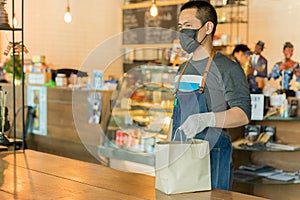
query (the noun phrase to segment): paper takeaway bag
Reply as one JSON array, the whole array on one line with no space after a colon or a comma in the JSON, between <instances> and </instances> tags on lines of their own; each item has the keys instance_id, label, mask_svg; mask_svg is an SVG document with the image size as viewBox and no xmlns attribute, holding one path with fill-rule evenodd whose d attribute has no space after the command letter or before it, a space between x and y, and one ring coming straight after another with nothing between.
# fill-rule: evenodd
<instances>
[{"instance_id":1,"label":"paper takeaway bag","mask_svg":"<svg viewBox=\"0 0 300 200\"><path fill-rule=\"evenodd\" d=\"M156 143L156 154L155 175L156 177L155 188L167 194L172 194L189 192L209 190L211 189L210 161L210 152L209 145L208 141L196 139L188 142L171 141L167 142L160 142Z\"/></svg>"}]
</instances>

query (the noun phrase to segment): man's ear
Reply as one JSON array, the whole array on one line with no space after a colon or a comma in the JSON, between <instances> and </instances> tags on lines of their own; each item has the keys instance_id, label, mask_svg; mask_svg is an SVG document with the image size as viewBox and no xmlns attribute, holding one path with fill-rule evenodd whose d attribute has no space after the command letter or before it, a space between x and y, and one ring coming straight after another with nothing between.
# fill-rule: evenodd
<instances>
[{"instance_id":1,"label":"man's ear","mask_svg":"<svg viewBox=\"0 0 300 200\"><path fill-rule=\"evenodd\" d=\"M206 34L208 35L212 33L214 26L214 24L210 21L209 20L206 24L206 28L205 26L206 30Z\"/></svg>"}]
</instances>

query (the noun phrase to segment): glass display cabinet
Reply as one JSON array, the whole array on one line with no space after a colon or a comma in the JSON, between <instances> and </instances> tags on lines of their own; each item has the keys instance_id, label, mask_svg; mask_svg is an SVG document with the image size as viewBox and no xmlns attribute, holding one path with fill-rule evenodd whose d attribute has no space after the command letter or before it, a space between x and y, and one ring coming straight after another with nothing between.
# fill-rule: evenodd
<instances>
[{"instance_id":1,"label":"glass display cabinet","mask_svg":"<svg viewBox=\"0 0 300 200\"><path fill-rule=\"evenodd\" d=\"M119 83L118 88L112 98L112 110L109 122L102 143L99 147L99 155L107 158L111 158L136 162L149 165L154 165L154 146L157 141L163 141L167 139L172 114L174 94L173 93L173 83L178 67L162 66L156 66L142 65L132 69L125 73L122 79Z\"/></svg>"}]
</instances>

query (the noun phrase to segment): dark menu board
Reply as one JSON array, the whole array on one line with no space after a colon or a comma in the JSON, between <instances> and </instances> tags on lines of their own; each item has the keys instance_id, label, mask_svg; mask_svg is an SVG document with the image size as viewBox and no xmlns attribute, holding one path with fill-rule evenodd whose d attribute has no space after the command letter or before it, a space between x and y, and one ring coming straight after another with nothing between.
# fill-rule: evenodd
<instances>
[{"instance_id":1,"label":"dark menu board","mask_svg":"<svg viewBox=\"0 0 300 200\"><path fill-rule=\"evenodd\" d=\"M177 17L181 5L169 5L165 6L159 6L158 9L159 13L157 17L150 16L149 7L128 9L123 9L123 45L138 44L168 44L173 43L173 40L178 38L177 27L178 21Z\"/></svg>"}]
</instances>

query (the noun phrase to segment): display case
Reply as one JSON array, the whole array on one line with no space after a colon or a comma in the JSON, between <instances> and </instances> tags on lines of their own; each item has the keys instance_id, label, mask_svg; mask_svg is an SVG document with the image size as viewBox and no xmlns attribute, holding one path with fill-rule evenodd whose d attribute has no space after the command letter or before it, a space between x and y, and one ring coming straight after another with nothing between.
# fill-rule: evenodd
<instances>
[{"instance_id":1,"label":"display case","mask_svg":"<svg viewBox=\"0 0 300 200\"><path fill-rule=\"evenodd\" d=\"M173 82L178 68L167 66L153 66L143 65L134 68L126 73L124 75L118 86L118 90L113 94L111 115L102 144L99 148L99 155L108 158L112 158L131 161L150 165L154 165L154 146L157 141L163 141L167 139L172 114L173 104Z\"/></svg>"}]
</instances>

